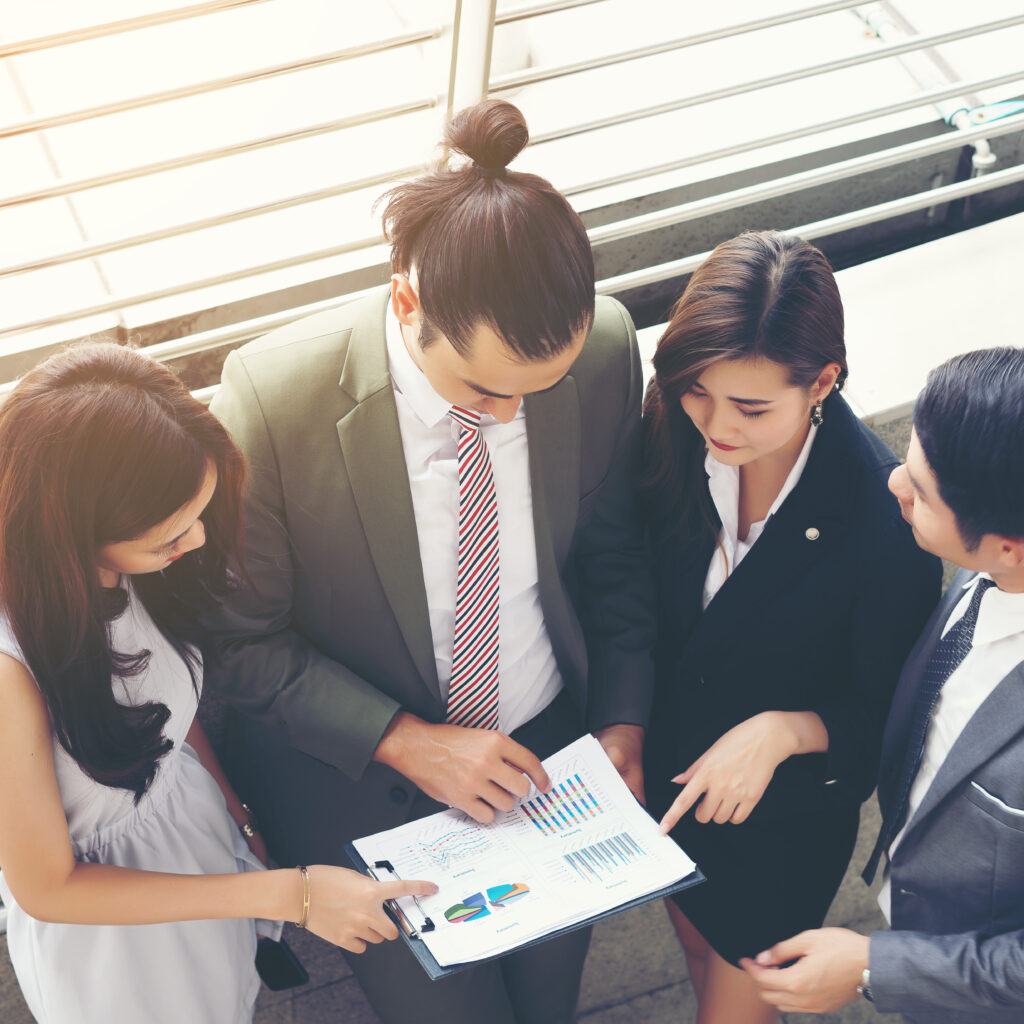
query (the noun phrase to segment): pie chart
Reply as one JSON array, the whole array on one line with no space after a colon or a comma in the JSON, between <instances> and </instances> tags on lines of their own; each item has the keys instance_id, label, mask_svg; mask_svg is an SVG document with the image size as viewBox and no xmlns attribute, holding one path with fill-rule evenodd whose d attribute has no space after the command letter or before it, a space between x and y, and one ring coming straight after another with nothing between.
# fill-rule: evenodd
<instances>
[{"instance_id":1,"label":"pie chart","mask_svg":"<svg viewBox=\"0 0 1024 1024\"><path fill-rule=\"evenodd\" d=\"M513 883L487 888L487 896L488 902L497 906L504 906L516 901L530 892L529 887L522 883Z\"/></svg>"},{"instance_id":2,"label":"pie chart","mask_svg":"<svg viewBox=\"0 0 1024 1024\"><path fill-rule=\"evenodd\" d=\"M529 887L523 883L506 883L487 888L486 893L480 892L467 896L460 902L448 908L444 913L446 920L451 923L461 923L479 919L490 915L491 911L488 906L499 908L506 906L529 893Z\"/></svg>"}]
</instances>

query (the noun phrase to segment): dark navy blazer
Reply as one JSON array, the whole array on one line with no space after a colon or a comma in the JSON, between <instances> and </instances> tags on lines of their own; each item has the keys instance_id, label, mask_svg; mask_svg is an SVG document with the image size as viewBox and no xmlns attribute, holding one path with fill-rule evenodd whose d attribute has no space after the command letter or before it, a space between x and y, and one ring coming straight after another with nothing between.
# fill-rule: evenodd
<instances>
[{"instance_id":1,"label":"dark navy blazer","mask_svg":"<svg viewBox=\"0 0 1024 1024\"><path fill-rule=\"evenodd\" d=\"M657 795L657 781L684 770L729 728L765 710L813 710L821 716L829 735L829 752L792 757L781 764L751 819L768 820L813 808L829 783L830 800L845 794L858 803L872 792L878 766L881 736L901 665L940 596L940 561L919 549L886 484L898 461L885 444L859 420L836 392L824 402L824 418L802 476L758 540L702 613L702 591L715 540L707 529L657 543L653 555L658 588L659 639L656 651L656 694L647 754L653 813L672 794Z\"/></svg>"}]
</instances>

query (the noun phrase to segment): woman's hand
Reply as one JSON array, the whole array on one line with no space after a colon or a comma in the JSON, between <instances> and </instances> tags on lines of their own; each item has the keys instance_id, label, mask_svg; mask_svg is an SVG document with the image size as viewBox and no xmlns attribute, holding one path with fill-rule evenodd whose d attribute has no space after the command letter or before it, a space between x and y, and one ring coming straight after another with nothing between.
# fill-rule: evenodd
<instances>
[{"instance_id":1,"label":"woman's hand","mask_svg":"<svg viewBox=\"0 0 1024 1024\"><path fill-rule=\"evenodd\" d=\"M695 812L696 821L739 824L744 821L760 800L778 765L790 756L803 750L798 727L809 714L825 732L817 714L806 712L791 713L771 711L762 713L744 721L727 732L685 771L671 781L685 786L660 822L661 832L668 833L689 809L700 801ZM827 749L827 734L824 735L825 746L818 749Z\"/></svg>"},{"instance_id":2,"label":"woman's hand","mask_svg":"<svg viewBox=\"0 0 1024 1024\"><path fill-rule=\"evenodd\" d=\"M383 901L416 895L433 895L439 890L434 883L422 880L378 882L350 869L327 865L315 865L308 868L310 879L310 904L307 928L317 935L353 953L362 953L368 944L397 939L398 929L383 909Z\"/></svg>"}]
</instances>

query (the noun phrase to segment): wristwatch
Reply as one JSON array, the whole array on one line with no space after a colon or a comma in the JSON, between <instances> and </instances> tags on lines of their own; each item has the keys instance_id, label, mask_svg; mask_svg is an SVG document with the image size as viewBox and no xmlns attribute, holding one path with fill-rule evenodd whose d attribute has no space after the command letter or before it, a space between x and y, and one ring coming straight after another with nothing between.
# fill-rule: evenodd
<instances>
[{"instance_id":1,"label":"wristwatch","mask_svg":"<svg viewBox=\"0 0 1024 1024\"><path fill-rule=\"evenodd\" d=\"M862 973L860 984L856 988L857 993L862 996L868 1001L874 1003L873 994L870 985L870 972L869 968L865 968Z\"/></svg>"}]
</instances>

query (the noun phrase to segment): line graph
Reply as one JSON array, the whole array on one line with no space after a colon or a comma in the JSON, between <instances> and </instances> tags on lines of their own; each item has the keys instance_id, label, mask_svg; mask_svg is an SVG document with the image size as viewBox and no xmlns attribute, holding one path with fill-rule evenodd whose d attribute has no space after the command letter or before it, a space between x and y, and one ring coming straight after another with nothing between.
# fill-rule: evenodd
<instances>
[{"instance_id":1,"label":"line graph","mask_svg":"<svg viewBox=\"0 0 1024 1024\"><path fill-rule=\"evenodd\" d=\"M447 869L453 864L463 859L487 852L494 847L491 839L485 832L475 825L467 825L448 829L440 834L434 835L426 834L418 841L408 845L401 852L401 856L442 869Z\"/></svg>"}]
</instances>

